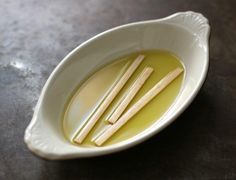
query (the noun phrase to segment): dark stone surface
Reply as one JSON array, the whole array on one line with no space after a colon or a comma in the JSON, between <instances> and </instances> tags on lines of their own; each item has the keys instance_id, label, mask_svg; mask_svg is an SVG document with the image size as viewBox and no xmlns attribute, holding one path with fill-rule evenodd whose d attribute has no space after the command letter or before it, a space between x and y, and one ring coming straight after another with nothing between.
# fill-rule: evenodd
<instances>
[{"instance_id":1,"label":"dark stone surface","mask_svg":"<svg viewBox=\"0 0 236 180\"><path fill-rule=\"evenodd\" d=\"M154 0L150 1L132 0L128 1L124 0L89 0L85 1L81 0L26 0L22 1L8 0L0 0L0 7L0 179L8 180L43 179L179 179L236 179L236 73L236 0L220 1L222 0L206 1L200 0L196 1L186 0ZM211 30L210 53L210 68L206 82L192 105L183 113L181 117L166 129L154 137L138 146L116 154L95 158L52 162L41 159L32 155L23 142L24 131L31 119L34 107L40 92L47 78L54 68L68 52L84 41L96 34L118 25L136 21L159 18L176 12L190 10L203 13L210 20Z\"/></svg>"}]
</instances>

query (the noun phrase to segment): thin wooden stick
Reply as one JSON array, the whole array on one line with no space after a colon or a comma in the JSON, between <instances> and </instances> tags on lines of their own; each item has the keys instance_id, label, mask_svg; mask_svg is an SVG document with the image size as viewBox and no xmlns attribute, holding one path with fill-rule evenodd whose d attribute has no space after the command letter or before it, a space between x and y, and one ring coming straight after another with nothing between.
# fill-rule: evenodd
<instances>
[{"instance_id":1,"label":"thin wooden stick","mask_svg":"<svg viewBox=\"0 0 236 180\"><path fill-rule=\"evenodd\" d=\"M117 131L131 118L139 111L150 101L166 87L177 77L182 73L183 69L179 68L176 68L176 69L167 74L164 78L163 78L150 90L138 101L124 114L121 117L118 121L114 124L105 132L99 137L95 140L95 144L98 146L100 146L106 141Z\"/></svg>"},{"instance_id":2,"label":"thin wooden stick","mask_svg":"<svg viewBox=\"0 0 236 180\"><path fill-rule=\"evenodd\" d=\"M75 143L82 143L83 141L92 129L96 123L108 107L113 100L123 87L134 72L143 60L145 56L143 55L139 55L130 66L124 74L120 79L116 85L112 90L105 100L102 103L95 113L92 116L86 125L82 129L74 139L73 139Z\"/></svg>"},{"instance_id":3,"label":"thin wooden stick","mask_svg":"<svg viewBox=\"0 0 236 180\"><path fill-rule=\"evenodd\" d=\"M108 120L108 122L112 123L113 124L117 121L120 116L124 111L135 96L144 84L146 81L150 76L153 71L153 68L149 67L146 67L141 73L137 79L135 81L128 92L123 100L116 109Z\"/></svg>"},{"instance_id":4,"label":"thin wooden stick","mask_svg":"<svg viewBox=\"0 0 236 180\"><path fill-rule=\"evenodd\" d=\"M109 128L113 125L109 124L107 125L99 132L93 137L92 136L91 142L93 142L100 136Z\"/></svg>"},{"instance_id":5,"label":"thin wooden stick","mask_svg":"<svg viewBox=\"0 0 236 180\"><path fill-rule=\"evenodd\" d=\"M112 83L111 87L108 89L104 96L102 96L102 97L99 101L97 105L96 105L91 113L86 117L78 128L76 132L73 136L73 137L77 136L75 135L78 134L79 131L81 131L90 119L92 116L97 110L101 105L106 98L110 93L116 85L122 76L123 76L124 72L128 66L129 64L130 63L126 63L124 67L123 67L121 71L118 75L118 76L114 82L115 83Z\"/></svg>"}]
</instances>

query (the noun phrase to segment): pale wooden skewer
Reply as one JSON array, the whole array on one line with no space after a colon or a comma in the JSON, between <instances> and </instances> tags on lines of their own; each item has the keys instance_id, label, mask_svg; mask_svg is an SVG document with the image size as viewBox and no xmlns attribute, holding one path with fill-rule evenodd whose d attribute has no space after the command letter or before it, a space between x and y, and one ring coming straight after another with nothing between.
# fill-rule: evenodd
<instances>
[{"instance_id":1,"label":"pale wooden skewer","mask_svg":"<svg viewBox=\"0 0 236 180\"><path fill-rule=\"evenodd\" d=\"M99 137L94 141L97 146L100 146L106 141L118 130L132 117L140 110L150 101L166 87L177 77L182 73L183 69L179 68L176 68L176 69L167 74L164 78L163 78L150 90L139 100L124 114L121 117L118 121L114 124L105 132Z\"/></svg>"},{"instance_id":2,"label":"pale wooden skewer","mask_svg":"<svg viewBox=\"0 0 236 180\"><path fill-rule=\"evenodd\" d=\"M105 94L101 99L93 110L86 118L81 124L78 128L76 132L73 136L74 138L76 135L76 133L77 135L79 131L85 126L92 116L97 110L103 102L113 89L116 85L117 83L123 75L125 70L128 66L129 63L126 63L124 67L123 67L121 71L118 75L118 76L115 81Z\"/></svg>"},{"instance_id":3,"label":"pale wooden skewer","mask_svg":"<svg viewBox=\"0 0 236 180\"><path fill-rule=\"evenodd\" d=\"M91 142L93 142L100 136L109 128L113 125L109 124L107 125L99 132L91 139Z\"/></svg>"},{"instance_id":4,"label":"pale wooden skewer","mask_svg":"<svg viewBox=\"0 0 236 180\"><path fill-rule=\"evenodd\" d=\"M135 81L129 90L125 97L122 101L123 102L119 103L117 107L113 113L112 113L111 117L114 121L114 118L116 118L114 122L113 123L118 119L121 114L125 109L137 93L141 88L146 81L150 76L153 71L153 68L149 67L146 67L141 73ZM109 124L98 133L91 139L91 142L93 142L100 136L109 128L113 125ZM116 114L113 114L114 113ZM117 114L118 113L120 114Z\"/></svg>"},{"instance_id":5,"label":"pale wooden skewer","mask_svg":"<svg viewBox=\"0 0 236 180\"><path fill-rule=\"evenodd\" d=\"M153 71L153 68L149 67L146 67L141 73L137 79L135 81L128 92L123 100L116 109L108 120L108 122L112 123L113 124L117 121L120 116L124 111L135 96L144 84L146 81L150 76Z\"/></svg>"},{"instance_id":6,"label":"pale wooden skewer","mask_svg":"<svg viewBox=\"0 0 236 180\"><path fill-rule=\"evenodd\" d=\"M126 98L128 93L129 93L130 90L132 90L132 86L131 89L130 87L128 91L123 94L125 95L122 95L122 96L114 106L111 111L112 112L108 112L110 113L106 116L105 121L110 122L107 120L109 120L116 110L121 104L125 98Z\"/></svg>"},{"instance_id":7,"label":"pale wooden skewer","mask_svg":"<svg viewBox=\"0 0 236 180\"><path fill-rule=\"evenodd\" d=\"M116 96L123 87L128 80L140 64L143 60L145 56L143 55L139 55L130 66L126 71L122 77L120 79L107 97L102 103L95 113L93 114L91 118L85 126L81 130L78 135L75 136L73 140L74 140L74 142L81 144L83 141L89 133L99 119Z\"/></svg>"}]
</instances>

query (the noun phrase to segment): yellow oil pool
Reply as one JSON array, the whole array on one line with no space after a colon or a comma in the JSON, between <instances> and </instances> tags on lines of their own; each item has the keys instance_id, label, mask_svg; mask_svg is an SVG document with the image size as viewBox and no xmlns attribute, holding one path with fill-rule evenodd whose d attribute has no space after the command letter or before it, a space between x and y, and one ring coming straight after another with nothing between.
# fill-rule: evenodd
<instances>
[{"instance_id":1,"label":"yellow oil pool","mask_svg":"<svg viewBox=\"0 0 236 180\"><path fill-rule=\"evenodd\" d=\"M68 102L63 119L63 128L66 138L73 144L73 138L81 126L95 110L99 105L107 93L126 70L134 59L140 54L145 55L145 58L141 64L108 108L84 141L80 146L93 147L96 145L90 140L108 124L106 120L137 77L146 66L152 67L155 70L126 109L126 110L131 106L149 90L162 78L171 71L178 67L184 68L177 56L168 51L156 50L149 51L144 51L131 54L113 61L96 72L86 80L77 89ZM142 109L126 124L109 139L104 145L105 146L125 140L138 134L156 122L169 108L178 94L183 78L183 73Z\"/></svg>"}]
</instances>

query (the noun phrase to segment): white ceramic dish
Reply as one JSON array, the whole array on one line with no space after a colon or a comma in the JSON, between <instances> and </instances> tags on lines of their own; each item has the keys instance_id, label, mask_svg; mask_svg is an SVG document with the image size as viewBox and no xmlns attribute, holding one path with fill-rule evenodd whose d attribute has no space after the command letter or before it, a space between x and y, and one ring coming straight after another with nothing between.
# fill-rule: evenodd
<instances>
[{"instance_id":1,"label":"white ceramic dish","mask_svg":"<svg viewBox=\"0 0 236 180\"><path fill-rule=\"evenodd\" d=\"M210 28L207 19L201 14L189 11L177 13L163 19L144 21L120 26L104 32L94 37L82 44L67 55L55 69L47 81L38 100L32 120L26 130L24 139L29 149L36 154L47 159L64 159L94 156L111 153L125 149L135 145L147 139L160 131L172 122L189 106L201 87L205 79L208 68L208 41ZM130 139L111 146L95 148L88 148L76 146L72 144L64 137L61 124L64 107L71 93L89 74L110 61L131 52L148 49L164 49L175 53L180 57L185 68L185 77L179 95L166 113L154 124L143 132Z\"/></svg>"}]
</instances>

